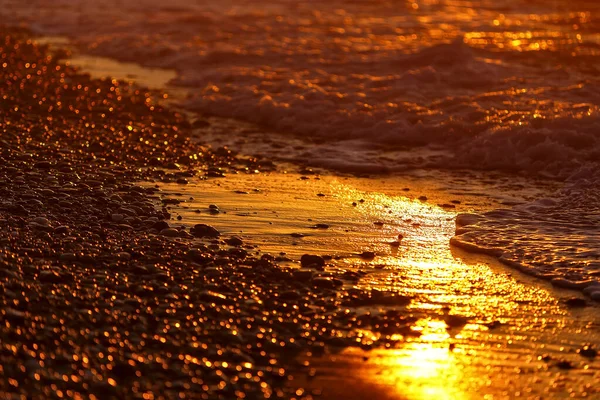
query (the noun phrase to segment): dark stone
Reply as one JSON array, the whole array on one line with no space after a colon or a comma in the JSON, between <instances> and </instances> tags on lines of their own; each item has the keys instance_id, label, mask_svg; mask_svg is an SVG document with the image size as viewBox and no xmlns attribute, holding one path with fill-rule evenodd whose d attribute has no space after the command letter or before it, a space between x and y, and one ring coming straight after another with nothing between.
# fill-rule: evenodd
<instances>
[{"instance_id":1,"label":"dark stone","mask_svg":"<svg viewBox=\"0 0 600 400\"><path fill-rule=\"evenodd\" d=\"M303 282L307 282L311 280L313 275L313 272L308 270L302 270L298 269L300 270L295 270L292 272L292 276L297 280Z\"/></svg>"},{"instance_id":2,"label":"dark stone","mask_svg":"<svg viewBox=\"0 0 600 400\"><path fill-rule=\"evenodd\" d=\"M21 323L25 321L26 315L24 312L16 310L11 308L7 308L5 311L5 315L4 317L8 320L14 323Z\"/></svg>"},{"instance_id":3,"label":"dark stone","mask_svg":"<svg viewBox=\"0 0 600 400\"><path fill-rule=\"evenodd\" d=\"M243 245L243 241L238 237L234 236L225 240L225 243L231 246L239 246Z\"/></svg>"},{"instance_id":4,"label":"dark stone","mask_svg":"<svg viewBox=\"0 0 600 400\"><path fill-rule=\"evenodd\" d=\"M577 351L581 356L592 359L596 357L598 353L598 351L591 345L584 345L582 348Z\"/></svg>"},{"instance_id":5,"label":"dark stone","mask_svg":"<svg viewBox=\"0 0 600 400\"><path fill-rule=\"evenodd\" d=\"M54 231L55 234L65 234L69 232L69 227L67 226L59 226L55 228Z\"/></svg>"},{"instance_id":6,"label":"dark stone","mask_svg":"<svg viewBox=\"0 0 600 400\"><path fill-rule=\"evenodd\" d=\"M42 282L49 283L59 283L63 281L63 278L55 271L50 270L46 270L41 272L38 279Z\"/></svg>"},{"instance_id":7,"label":"dark stone","mask_svg":"<svg viewBox=\"0 0 600 400\"><path fill-rule=\"evenodd\" d=\"M310 228L317 229L328 229L330 226L328 224L320 223L318 224L316 224Z\"/></svg>"},{"instance_id":8,"label":"dark stone","mask_svg":"<svg viewBox=\"0 0 600 400\"><path fill-rule=\"evenodd\" d=\"M312 282L313 286L318 287L332 289L343 286L343 282L340 280L335 278L323 277L317 277L312 279Z\"/></svg>"},{"instance_id":9,"label":"dark stone","mask_svg":"<svg viewBox=\"0 0 600 400\"><path fill-rule=\"evenodd\" d=\"M568 307L573 308L582 308L587 306L587 304L586 300L577 297L573 297L566 300L565 303Z\"/></svg>"},{"instance_id":10,"label":"dark stone","mask_svg":"<svg viewBox=\"0 0 600 400\"><path fill-rule=\"evenodd\" d=\"M162 199L162 203L166 205L169 204L173 205L177 205L181 203L182 202L178 199Z\"/></svg>"},{"instance_id":11,"label":"dark stone","mask_svg":"<svg viewBox=\"0 0 600 400\"><path fill-rule=\"evenodd\" d=\"M469 321L466 317L458 315L448 315L445 319L446 324L451 328L460 327L464 326Z\"/></svg>"},{"instance_id":12,"label":"dark stone","mask_svg":"<svg viewBox=\"0 0 600 400\"><path fill-rule=\"evenodd\" d=\"M215 238L220 236L220 232L218 230L211 226L204 224L196 224L195 226L190 229L190 233L194 236L199 238L208 237Z\"/></svg>"},{"instance_id":13,"label":"dark stone","mask_svg":"<svg viewBox=\"0 0 600 400\"><path fill-rule=\"evenodd\" d=\"M560 361L555 365L560 369L568 370L574 368L573 364L570 361L564 360Z\"/></svg>"},{"instance_id":14,"label":"dark stone","mask_svg":"<svg viewBox=\"0 0 600 400\"><path fill-rule=\"evenodd\" d=\"M359 254L359 257L363 259L370 260L374 259L376 255L374 252L368 251L362 252L364 253Z\"/></svg>"},{"instance_id":15,"label":"dark stone","mask_svg":"<svg viewBox=\"0 0 600 400\"><path fill-rule=\"evenodd\" d=\"M155 229L160 232L162 230L170 228L169 224L165 221L162 221L162 220L153 224L152 228Z\"/></svg>"},{"instance_id":16,"label":"dark stone","mask_svg":"<svg viewBox=\"0 0 600 400\"><path fill-rule=\"evenodd\" d=\"M315 255L304 254L301 258L300 260L302 267L314 267L312 268L318 267L316 268L322 267L325 265L325 261L322 257Z\"/></svg>"}]
</instances>

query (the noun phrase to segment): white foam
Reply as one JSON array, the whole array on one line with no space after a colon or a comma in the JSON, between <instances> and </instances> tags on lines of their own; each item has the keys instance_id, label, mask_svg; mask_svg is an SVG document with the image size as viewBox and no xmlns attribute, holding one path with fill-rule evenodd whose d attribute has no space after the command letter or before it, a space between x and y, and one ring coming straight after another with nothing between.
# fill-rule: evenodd
<instances>
[{"instance_id":1,"label":"white foam","mask_svg":"<svg viewBox=\"0 0 600 400\"><path fill-rule=\"evenodd\" d=\"M502 261L527 273L550 281L553 285L582 291L595 298L595 293L600 291L600 177L597 173L594 179L581 179L569 184L553 198L541 199L509 209L496 210L479 216L459 215L457 219L457 233L450 243L470 251L486 253L496 257Z\"/></svg>"}]
</instances>

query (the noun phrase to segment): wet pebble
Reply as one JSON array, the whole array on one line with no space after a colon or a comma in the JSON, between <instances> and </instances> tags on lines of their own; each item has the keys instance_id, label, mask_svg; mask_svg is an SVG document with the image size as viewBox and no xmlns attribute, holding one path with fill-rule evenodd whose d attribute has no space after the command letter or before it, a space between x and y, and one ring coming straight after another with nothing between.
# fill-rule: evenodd
<instances>
[{"instance_id":1,"label":"wet pebble","mask_svg":"<svg viewBox=\"0 0 600 400\"><path fill-rule=\"evenodd\" d=\"M211 238L215 238L220 236L220 232L212 226L204 224L196 224L190 229L190 233L195 237L202 238L206 237Z\"/></svg>"},{"instance_id":2,"label":"wet pebble","mask_svg":"<svg viewBox=\"0 0 600 400\"><path fill-rule=\"evenodd\" d=\"M242 239L236 236L232 236L232 237L225 239L225 243L231 246L242 246L243 244L243 243Z\"/></svg>"},{"instance_id":3,"label":"wet pebble","mask_svg":"<svg viewBox=\"0 0 600 400\"><path fill-rule=\"evenodd\" d=\"M339 279L328 277L316 277L312 279L312 284L317 287L334 289L335 288L343 286L343 282Z\"/></svg>"},{"instance_id":4,"label":"wet pebble","mask_svg":"<svg viewBox=\"0 0 600 400\"><path fill-rule=\"evenodd\" d=\"M40 272L39 279L41 282L50 283L59 283L63 281L63 279L61 275L57 272L53 270L47 270Z\"/></svg>"},{"instance_id":5,"label":"wet pebble","mask_svg":"<svg viewBox=\"0 0 600 400\"><path fill-rule=\"evenodd\" d=\"M594 346L590 344L586 344L576 351L581 355L581 356L592 359L596 357L598 355L598 351L594 348Z\"/></svg>"},{"instance_id":6,"label":"wet pebble","mask_svg":"<svg viewBox=\"0 0 600 400\"><path fill-rule=\"evenodd\" d=\"M307 268L317 268L322 267L325 265L325 261L322 256L315 255L305 254L303 255L302 255L300 260L302 267Z\"/></svg>"},{"instance_id":7,"label":"wet pebble","mask_svg":"<svg viewBox=\"0 0 600 400\"><path fill-rule=\"evenodd\" d=\"M159 234L162 236L169 237L178 237L180 236L180 232L176 229L172 228L165 228L167 229L162 229Z\"/></svg>"},{"instance_id":8,"label":"wet pebble","mask_svg":"<svg viewBox=\"0 0 600 400\"><path fill-rule=\"evenodd\" d=\"M365 251L359 254L360 259L361 258L367 260L373 260L376 256L376 254L374 252L370 251Z\"/></svg>"},{"instance_id":9,"label":"wet pebble","mask_svg":"<svg viewBox=\"0 0 600 400\"><path fill-rule=\"evenodd\" d=\"M566 300L565 301L566 306L570 308L582 308L587 306L588 305L585 299L584 299L577 297L573 297Z\"/></svg>"}]
</instances>

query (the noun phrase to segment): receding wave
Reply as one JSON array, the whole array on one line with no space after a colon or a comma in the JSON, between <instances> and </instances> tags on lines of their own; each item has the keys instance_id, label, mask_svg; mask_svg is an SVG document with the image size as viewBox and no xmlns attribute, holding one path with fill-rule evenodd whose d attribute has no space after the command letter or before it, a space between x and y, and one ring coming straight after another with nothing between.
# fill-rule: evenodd
<instances>
[{"instance_id":1,"label":"receding wave","mask_svg":"<svg viewBox=\"0 0 600 400\"><path fill-rule=\"evenodd\" d=\"M600 180L596 170L583 170L563 189L551 198L540 199L530 203L509 209L500 209L480 215L462 214L458 216L456 234L451 243L466 250L483 253L499 258L503 262L531 275L551 281L553 285L582 291L595 300L600 300Z\"/></svg>"}]
</instances>

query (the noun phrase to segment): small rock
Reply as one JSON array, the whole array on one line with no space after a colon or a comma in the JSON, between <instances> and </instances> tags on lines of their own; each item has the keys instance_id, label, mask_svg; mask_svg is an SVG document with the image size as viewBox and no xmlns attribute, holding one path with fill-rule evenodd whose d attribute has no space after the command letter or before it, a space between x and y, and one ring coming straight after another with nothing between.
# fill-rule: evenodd
<instances>
[{"instance_id":1,"label":"small rock","mask_svg":"<svg viewBox=\"0 0 600 400\"><path fill-rule=\"evenodd\" d=\"M317 229L328 229L330 226L328 224L320 223L318 224L316 224L310 228Z\"/></svg>"},{"instance_id":2,"label":"small rock","mask_svg":"<svg viewBox=\"0 0 600 400\"><path fill-rule=\"evenodd\" d=\"M580 298L576 297L566 299L565 304L570 308L582 308L587 306L588 305L585 299Z\"/></svg>"},{"instance_id":3,"label":"small rock","mask_svg":"<svg viewBox=\"0 0 600 400\"><path fill-rule=\"evenodd\" d=\"M69 229L69 227L67 226L59 226L54 229L54 233L57 234L64 234L68 233Z\"/></svg>"},{"instance_id":4,"label":"small rock","mask_svg":"<svg viewBox=\"0 0 600 400\"><path fill-rule=\"evenodd\" d=\"M116 258L119 260L124 261L129 261L131 258L132 257L130 253L126 252L122 251L124 252L119 252L116 254Z\"/></svg>"},{"instance_id":5,"label":"small rock","mask_svg":"<svg viewBox=\"0 0 600 400\"><path fill-rule=\"evenodd\" d=\"M37 217L32 220L33 223L43 226L50 226L50 222L47 218L41 217Z\"/></svg>"},{"instance_id":6,"label":"small rock","mask_svg":"<svg viewBox=\"0 0 600 400\"><path fill-rule=\"evenodd\" d=\"M315 287L328 288L333 289L337 287L343 286L343 282L340 280L335 278L325 277L316 277L312 279L312 283Z\"/></svg>"},{"instance_id":7,"label":"small rock","mask_svg":"<svg viewBox=\"0 0 600 400\"><path fill-rule=\"evenodd\" d=\"M582 348L577 350L577 351L580 355L584 357L593 359L594 358L598 355L598 352L593 346L588 344L589 345L584 345Z\"/></svg>"},{"instance_id":8,"label":"small rock","mask_svg":"<svg viewBox=\"0 0 600 400\"><path fill-rule=\"evenodd\" d=\"M368 251L366 251L360 254L359 253L359 257L366 260L371 260L375 258L376 254L374 252Z\"/></svg>"},{"instance_id":9,"label":"small rock","mask_svg":"<svg viewBox=\"0 0 600 400\"><path fill-rule=\"evenodd\" d=\"M292 272L293 277L299 281L306 282L311 280L313 275L313 272L308 270L297 269Z\"/></svg>"},{"instance_id":10,"label":"small rock","mask_svg":"<svg viewBox=\"0 0 600 400\"><path fill-rule=\"evenodd\" d=\"M589 295L590 299L594 300L592 301L596 301L600 302L600 290L598 290L591 292Z\"/></svg>"},{"instance_id":11,"label":"small rock","mask_svg":"<svg viewBox=\"0 0 600 400\"><path fill-rule=\"evenodd\" d=\"M40 162L36 162L34 165L35 168L46 169L52 168L50 167L52 166L51 163L48 161L38 161Z\"/></svg>"},{"instance_id":12,"label":"small rock","mask_svg":"<svg viewBox=\"0 0 600 400\"><path fill-rule=\"evenodd\" d=\"M491 329L495 329L503 324L501 323L503 322L497 321L499 320L495 320L485 324L484 325L489 328L487 329L493 330Z\"/></svg>"},{"instance_id":13,"label":"small rock","mask_svg":"<svg viewBox=\"0 0 600 400\"><path fill-rule=\"evenodd\" d=\"M225 240L225 243L231 246L239 246L243 245L243 243L242 239L236 236L234 236Z\"/></svg>"},{"instance_id":14,"label":"small rock","mask_svg":"<svg viewBox=\"0 0 600 400\"><path fill-rule=\"evenodd\" d=\"M190 229L190 233L194 236L199 238L208 237L215 238L220 236L220 232L212 226L204 224L196 224L195 226Z\"/></svg>"},{"instance_id":15,"label":"small rock","mask_svg":"<svg viewBox=\"0 0 600 400\"><path fill-rule=\"evenodd\" d=\"M285 291L279 294L279 298L282 300L296 300L300 298L301 298L301 294L295 291Z\"/></svg>"},{"instance_id":16,"label":"small rock","mask_svg":"<svg viewBox=\"0 0 600 400\"><path fill-rule=\"evenodd\" d=\"M555 365L560 369L564 369L565 370L572 369L574 368L573 364L570 361L564 360L560 361Z\"/></svg>"},{"instance_id":17,"label":"small rock","mask_svg":"<svg viewBox=\"0 0 600 400\"><path fill-rule=\"evenodd\" d=\"M168 204L173 205L177 205L181 203L181 200L177 199L169 198L171 199L162 199L162 203L166 205Z\"/></svg>"},{"instance_id":18,"label":"small rock","mask_svg":"<svg viewBox=\"0 0 600 400\"><path fill-rule=\"evenodd\" d=\"M199 299L204 301L207 302L218 304L233 304L234 302L226 297L226 296L220 293L213 291L207 290L209 291L203 291L199 293Z\"/></svg>"},{"instance_id":19,"label":"small rock","mask_svg":"<svg viewBox=\"0 0 600 400\"><path fill-rule=\"evenodd\" d=\"M469 321L466 317L458 315L448 315L445 319L446 325L450 328L461 327L465 325Z\"/></svg>"},{"instance_id":20,"label":"small rock","mask_svg":"<svg viewBox=\"0 0 600 400\"><path fill-rule=\"evenodd\" d=\"M24 321L26 317L26 313L10 308L7 308L5 311L5 318L10 321L15 322L22 322Z\"/></svg>"},{"instance_id":21,"label":"small rock","mask_svg":"<svg viewBox=\"0 0 600 400\"><path fill-rule=\"evenodd\" d=\"M179 232L177 229L171 228L168 228L161 230L159 234L162 236L169 237L177 237L179 236Z\"/></svg>"},{"instance_id":22,"label":"small rock","mask_svg":"<svg viewBox=\"0 0 600 400\"><path fill-rule=\"evenodd\" d=\"M306 267L319 268L324 266L325 265L325 261L322 257L315 255L303 254L305 255L302 255L300 260L302 267Z\"/></svg>"},{"instance_id":23,"label":"small rock","mask_svg":"<svg viewBox=\"0 0 600 400\"><path fill-rule=\"evenodd\" d=\"M445 208L452 209L450 208L455 208L457 207L453 204L445 203L441 204L439 204L440 207Z\"/></svg>"},{"instance_id":24,"label":"small rock","mask_svg":"<svg viewBox=\"0 0 600 400\"><path fill-rule=\"evenodd\" d=\"M41 282L50 283L57 283L62 282L62 278L60 274L53 270L44 270L46 271L42 271L39 275L39 279Z\"/></svg>"},{"instance_id":25,"label":"small rock","mask_svg":"<svg viewBox=\"0 0 600 400\"><path fill-rule=\"evenodd\" d=\"M152 228L155 229L160 232L162 230L170 228L169 224L165 221L161 220L162 221L158 221L153 224Z\"/></svg>"},{"instance_id":26,"label":"small rock","mask_svg":"<svg viewBox=\"0 0 600 400\"><path fill-rule=\"evenodd\" d=\"M64 253L60 255L60 260L64 262L73 262L77 260L77 256L75 253L67 252L69 253Z\"/></svg>"}]
</instances>

